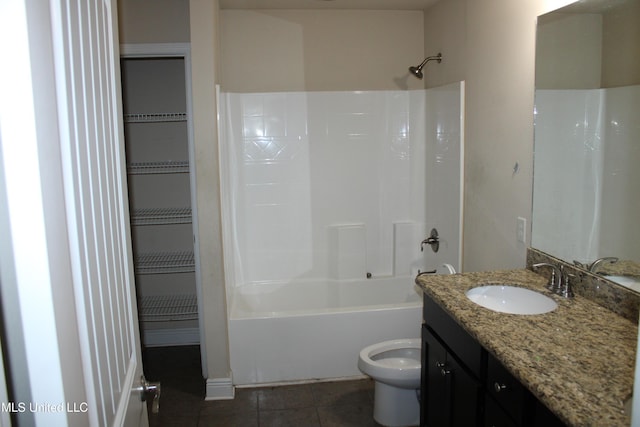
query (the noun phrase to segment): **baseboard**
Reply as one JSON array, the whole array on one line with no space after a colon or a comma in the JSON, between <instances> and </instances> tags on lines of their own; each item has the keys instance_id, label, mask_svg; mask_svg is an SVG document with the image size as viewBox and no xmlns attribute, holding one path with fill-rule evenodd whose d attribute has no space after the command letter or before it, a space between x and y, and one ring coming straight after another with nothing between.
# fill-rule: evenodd
<instances>
[{"instance_id":1,"label":"baseboard","mask_svg":"<svg viewBox=\"0 0 640 427\"><path fill-rule=\"evenodd\" d=\"M199 328L195 328L155 329L143 330L143 343L145 347L179 346L184 345L200 345L200 339Z\"/></svg>"},{"instance_id":2,"label":"baseboard","mask_svg":"<svg viewBox=\"0 0 640 427\"><path fill-rule=\"evenodd\" d=\"M235 389L232 382L232 378L215 378L211 379L206 379L206 391L205 400L226 400L233 399L235 395Z\"/></svg>"}]
</instances>

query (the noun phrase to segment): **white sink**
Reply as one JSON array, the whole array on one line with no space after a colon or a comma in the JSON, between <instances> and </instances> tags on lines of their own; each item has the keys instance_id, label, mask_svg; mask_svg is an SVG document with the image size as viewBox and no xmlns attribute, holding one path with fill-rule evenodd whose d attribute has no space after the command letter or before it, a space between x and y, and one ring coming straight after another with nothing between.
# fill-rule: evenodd
<instances>
[{"instance_id":1,"label":"white sink","mask_svg":"<svg viewBox=\"0 0 640 427\"><path fill-rule=\"evenodd\" d=\"M474 288L467 291L466 295L469 300L481 306L497 312L526 315L542 314L552 311L557 308L557 303L552 299L538 292L523 288L505 285L488 285Z\"/></svg>"}]
</instances>

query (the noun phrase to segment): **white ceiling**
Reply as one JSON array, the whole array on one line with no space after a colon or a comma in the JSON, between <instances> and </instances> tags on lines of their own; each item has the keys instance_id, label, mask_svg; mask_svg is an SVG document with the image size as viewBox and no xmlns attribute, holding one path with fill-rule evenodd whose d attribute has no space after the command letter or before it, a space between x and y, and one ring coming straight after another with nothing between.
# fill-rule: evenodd
<instances>
[{"instance_id":1,"label":"white ceiling","mask_svg":"<svg viewBox=\"0 0 640 427\"><path fill-rule=\"evenodd\" d=\"M358 9L381 10L424 10L440 0L219 0L220 8L223 9Z\"/></svg>"}]
</instances>

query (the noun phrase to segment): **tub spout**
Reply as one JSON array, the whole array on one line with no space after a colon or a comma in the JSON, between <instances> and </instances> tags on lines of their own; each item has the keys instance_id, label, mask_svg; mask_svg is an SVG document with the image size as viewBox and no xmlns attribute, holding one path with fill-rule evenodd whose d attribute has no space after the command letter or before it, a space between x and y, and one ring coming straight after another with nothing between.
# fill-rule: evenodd
<instances>
[{"instance_id":1,"label":"tub spout","mask_svg":"<svg viewBox=\"0 0 640 427\"><path fill-rule=\"evenodd\" d=\"M437 270L433 269L435 270L431 270L420 272L422 271L418 270L418 273L416 277L423 276L421 275L435 274Z\"/></svg>"}]
</instances>

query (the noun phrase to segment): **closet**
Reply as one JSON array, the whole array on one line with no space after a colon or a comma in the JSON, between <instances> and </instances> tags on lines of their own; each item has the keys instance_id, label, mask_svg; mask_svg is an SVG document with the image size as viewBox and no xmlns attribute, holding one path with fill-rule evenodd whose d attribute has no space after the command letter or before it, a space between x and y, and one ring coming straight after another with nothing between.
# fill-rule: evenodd
<instances>
[{"instance_id":1,"label":"closet","mask_svg":"<svg viewBox=\"0 0 640 427\"><path fill-rule=\"evenodd\" d=\"M194 250L194 231L192 223L192 194L189 155L190 120L187 115L187 96L185 80L185 59L181 57L123 57L121 63L124 121L131 225L141 338L144 346L167 346L199 343L196 273Z\"/></svg>"}]
</instances>

